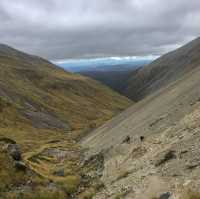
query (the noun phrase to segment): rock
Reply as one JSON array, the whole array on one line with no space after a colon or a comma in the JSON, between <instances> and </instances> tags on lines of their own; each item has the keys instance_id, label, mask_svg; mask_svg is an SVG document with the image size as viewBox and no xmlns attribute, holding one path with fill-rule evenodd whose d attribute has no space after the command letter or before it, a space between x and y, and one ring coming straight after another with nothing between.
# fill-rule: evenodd
<instances>
[{"instance_id":1,"label":"rock","mask_svg":"<svg viewBox=\"0 0 200 199\"><path fill-rule=\"evenodd\" d=\"M180 152L179 157L182 158L183 158L184 154L188 153L188 150L184 150Z\"/></svg>"},{"instance_id":2,"label":"rock","mask_svg":"<svg viewBox=\"0 0 200 199\"><path fill-rule=\"evenodd\" d=\"M164 155L164 157L160 157L162 158L158 160L155 164L155 166L159 166L163 164L172 159L175 159L176 158L175 151L171 150L167 151Z\"/></svg>"},{"instance_id":3,"label":"rock","mask_svg":"<svg viewBox=\"0 0 200 199\"><path fill-rule=\"evenodd\" d=\"M166 192L166 193L161 194L158 199L170 199L172 194L170 192Z\"/></svg>"},{"instance_id":4,"label":"rock","mask_svg":"<svg viewBox=\"0 0 200 199\"><path fill-rule=\"evenodd\" d=\"M186 165L186 169L192 170L200 166L200 163L198 161L197 163L193 163Z\"/></svg>"},{"instance_id":5,"label":"rock","mask_svg":"<svg viewBox=\"0 0 200 199\"><path fill-rule=\"evenodd\" d=\"M53 174L57 176L64 177L65 175L65 171L63 167L62 169L60 169L54 172Z\"/></svg>"},{"instance_id":6,"label":"rock","mask_svg":"<svg viewBox=\"0 0 200 199\"><path fill-rule=\"evenodd\" d=\"M195 105L195 102L191 102L190 105L191 106Z\"/></svg>"},{"instance_id":7,"label":"rock","mask_svg":"<svg viewBox=\"0 0 200 199\"><path fill-rule=\"evenodd\" d=\"M126 137L122 142L123 145L125 143L130 144L131 139L130 136L126 136Z\"/></svg>"},{"instance_id":8,"label":"rock","mask_svg":"<svg viewBox=\"0 0 200 199\"><path fill-rule=\"evenodd\" d=\"M19 161L23 158L21 158L21 153L20 146L16 144L8 144L7 149L7 151L12 158L17 161Z\"/></svg>"},{"instance_id":9,"label":"rock","mask_svg":"<svg viewBox=\"0 0 200 199\"><path fill-rule=\"evenodd\" d=\"M104 156L103 152L100 152L100 153L90 156L88 159L84 160L83 165L84 167L89 168L96 168L90 172L87 173L88 177L93 178L99 176L97 177L102 177L102 175L104 168Z\"/></svg>"},{"instance_id":10,"label":"rock","mask_svg":"<svg viewBox=\"0 0 200 199\"><path fill-rule=\"evenodd\" d=\"M27 167L25 163L21 161L15 161L14 166L17 170L24 171L28 170L27 169Z\"/></svg>"}]
</instances>

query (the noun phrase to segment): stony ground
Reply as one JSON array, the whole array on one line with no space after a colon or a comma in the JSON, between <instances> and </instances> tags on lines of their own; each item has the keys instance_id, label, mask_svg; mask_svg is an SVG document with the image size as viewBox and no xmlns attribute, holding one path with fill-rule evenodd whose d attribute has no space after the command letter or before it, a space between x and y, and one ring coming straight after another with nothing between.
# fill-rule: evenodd
<instances>
[{"instance_id":1,"label":"stony ground","mask_svg":"<svg viewBox=\"0 0 200 199\"><path fill-rule=\"evenodd\" d=\"M109 199L127 198L125 199L142 198L146 199L159 198L162 194L171 195L170 198L184 198L188 199L191 197L180 195L190 189L195 192L198 191L200 170L200 89L199 85L200 79L200 72L198 68L191 72L172 84L142 101L134 105L126 111L92 133L82 141L82 145L89 148L87 155L89 156L100 152L104 154L104 168L101 179L105 185L105 189L96 194L95 198L100 199Z\"/></svg>"}]
</instances>

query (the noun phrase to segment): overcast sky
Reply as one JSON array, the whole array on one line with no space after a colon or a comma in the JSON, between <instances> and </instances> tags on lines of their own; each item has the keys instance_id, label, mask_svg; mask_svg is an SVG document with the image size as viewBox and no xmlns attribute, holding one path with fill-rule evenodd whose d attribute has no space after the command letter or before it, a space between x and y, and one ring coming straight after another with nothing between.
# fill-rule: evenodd
<instances>
[{"instance_id":1,"label":"overcast sky","mask_svg":"<svg viewBox=\"0 0 200 199\"><path fill-rule=\"evenodd\" d=\"M42 56L52 60L79 57L118 56L135 56L160 55L181 45L200 35L200 0L0 0L0 43L4 43L30 53Z\"/></svg>"}]
</instances>

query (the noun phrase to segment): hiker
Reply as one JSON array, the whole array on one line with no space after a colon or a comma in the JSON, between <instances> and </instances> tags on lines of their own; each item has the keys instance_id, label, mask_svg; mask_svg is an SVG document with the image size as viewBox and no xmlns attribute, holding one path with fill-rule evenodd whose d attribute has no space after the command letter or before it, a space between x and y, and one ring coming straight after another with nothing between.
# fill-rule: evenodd
<instances>
[{"instance_id":1,"label":"hiker","mask_svg":"<svg viewBox=\"0 0 200 199\"><path fill-rule=\"evenodd\" d=\"M140 136L140 141L143 142L144 140L144 136Z\"/></svg>"}]
</instances>

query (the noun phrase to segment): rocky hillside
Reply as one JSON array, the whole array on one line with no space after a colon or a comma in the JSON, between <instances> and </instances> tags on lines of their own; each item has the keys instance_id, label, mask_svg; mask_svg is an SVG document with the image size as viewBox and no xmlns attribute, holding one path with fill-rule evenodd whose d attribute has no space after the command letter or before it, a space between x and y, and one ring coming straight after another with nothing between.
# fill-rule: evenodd
<instances>
[{"instance_id":1,"label":"rocky hillside","mask_svg":"<svg viewBox=\"0 0 200 199\"><path fill-rule=\"evenodd\" d=\"M135 72L129 80L128 87L125 92L127 97L128 96L135 101L138 101L142 99L146 96L150 94L176 80L193 69L199 66L200 62L200 38L198 38L180 48L161 57L155 61L139 70Z\"/></svg>"},{"instance_id":2,"label":"rocky hillside","mask_svg":"<svg viewBox=\"0 0 200 199\"><path fill-rule=\"evenodd\" d=\"M105 86L89 78L69 73L47 61L41 58L23 53L5 45L0 45L0 159L1 163L0 168L0 198L38 199L43 198L53 199L72 198L77 197L82 194L93 194L94 190L93 186L89 177L83 176L87 169L92 170L92 163L88 162L86 167L83 160L82 151L75 141L92 129L100 125L113 116L129 106L132 102L126 98L121 96Z\"/></svg>"},{"instance_id":3,"label":"rocky hillside","mask_svg":"<svg viewBox=\"0 0 200 199\"><path fill-rule=\"evenodd\" d=\"M178 66L170 67L170 77L167 78L164 74L159 86L157 88L154 81L146 88L154 88L153 93L148 90L151 94L128 109L90 134L82 140L82 145L88 149L86 154L90 157L94 157L100 153L104 160L101 175L101 179L105 187L97 193L94 198L101 199L116 199L120 198L127 199L162 199L160 198L187 199L200 198L199 186L200 166L200 146L199 142L200 138L200 89L199 85L200 79L200 63L200 58L197 54L199 48L198 44L199 38L188 45L174 52L164 56L160 59L154 62L154 64L159 62L175 53L179 56L180 52L184 52L184 62ZM174 56L173 60L181 59ZM149 65L151 70L153 65Z\"/></svg>"}]
</instances>

